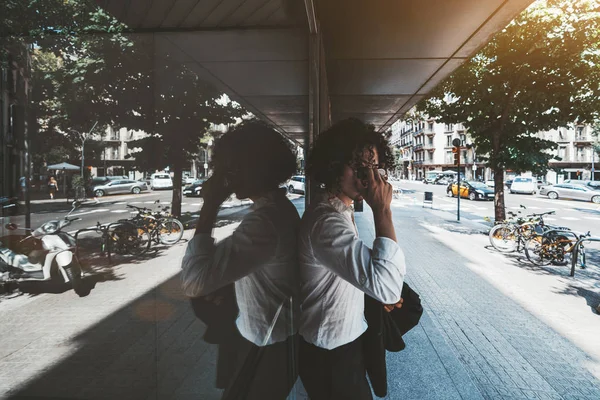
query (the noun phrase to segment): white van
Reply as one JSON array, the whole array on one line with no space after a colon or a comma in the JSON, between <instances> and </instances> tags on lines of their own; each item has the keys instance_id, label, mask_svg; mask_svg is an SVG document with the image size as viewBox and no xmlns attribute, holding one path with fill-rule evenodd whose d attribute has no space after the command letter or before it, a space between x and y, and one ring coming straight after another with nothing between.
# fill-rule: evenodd
<instances>
[{"instance_id":1,"label":"white van","mask_svg":"<svg viewBox=\"0 0 600 400\"><path fill-rule=\"evenodd\" d=\"M514 193L535 194L537 190L537 180L532 177L525 177L519 176L514 179L510 188L510 193Z\"/></svg>"},{"instance_id":2,"label":"white van","mask_svg":"<svg viewBox=\"0 0 600 400\"><path fill-rule=\"evenodd\" d=\"M150 186L152 190L163 189L173 189L173 182L169 174L165 173L156 173L151 175Z\"/></svg>"}]
</instances>

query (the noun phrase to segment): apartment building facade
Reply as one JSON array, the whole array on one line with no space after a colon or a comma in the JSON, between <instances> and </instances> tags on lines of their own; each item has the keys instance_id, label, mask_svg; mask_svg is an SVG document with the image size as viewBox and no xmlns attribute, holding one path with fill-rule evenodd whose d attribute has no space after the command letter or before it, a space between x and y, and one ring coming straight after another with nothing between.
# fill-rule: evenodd
<instances>
[{"instance_id":1,"label":"apartment building facade","mask_svg":"<svg viewBox=\"0 0 600 400\"><path fill-rule=\"evenodd\" d=\"M462 147L471 147L461 150L461 171L466 179L479 180L493 180L493 172L477 156L477 150L472 144L471 137L462 124L443 124L435 122L434 119L425 119L418 121L398 121L392 125L391 143L399 152L397 176L404 179L422 180L429 171L457 170L453 162L452 141L456 138L460 138ZM592 127L588 125L574 125L573 127L563 128L538 133L538 137L555 142L558 147L553 152L555 158L549 162L549 170L547 174L538 178L551 183L559 183L567 179L600 180L600 172L597 166L600 162L599 157L593 148L599 144L599 139L592 134ZM514 171L506 170L504 179L510 179L518 174ZM533 175L526 172L522 175Z\"/></svg>"},{"instance_id":2,"label":"apartment building facade","mask_svg":"<svg viewBox=\"0 0 600 400\"><path fill-rule=\"evenodd\" d=\"M396 173L399 178L414 180L423 180L428 172L452 170L456 172L457 168L454 164L452 149L452 142L455 138L459 138L463 146L471 145L471 140L465 128L460 124L445 124L437 123L433 118L417 121L398 121L392 125L391 145L397 149L399 154L398 162L399 166ZM461 159L461 172L468 179L487 179L490 173L483 163L478 161L476 155L476 148L462 150Z\"/></svg>"},{"instance_id":3,"label":"apartment building facade","mask_svg":"<svg viewBox=\"0 0 600 400\"><path fill-rule=\"evenodd\" d=\"M549 166L551 168L546 177L548 182L553 183L557 183L565 179L600 180L600 172L598 169L599 157L594 147L599 145L598 137L593 136L592 127L588 125L577 125L570 128L561 128L545 132L539 132L538 137L555 142L558 146L553 153L556 158L550 161Z\"/></svg>"},{"instance_id":4,"label":"apartment building facade","mask_svg":"<svg viewBox=\"0 0 600 400\"><path fill-rule=\"evenodd\" d=\"M142 138L148 135L143 131L138 131L125 128L116 129L108 127L103 133L94 137L94 141L99 141L102 147L102 151L100 159L90 160L87 164L91 169L92 176L126 176L135 180L143 178L143 171L137 171L134 165L134 159L130 156L134 149L134 147L131 142Z\"/></svg>"}]
</instances>

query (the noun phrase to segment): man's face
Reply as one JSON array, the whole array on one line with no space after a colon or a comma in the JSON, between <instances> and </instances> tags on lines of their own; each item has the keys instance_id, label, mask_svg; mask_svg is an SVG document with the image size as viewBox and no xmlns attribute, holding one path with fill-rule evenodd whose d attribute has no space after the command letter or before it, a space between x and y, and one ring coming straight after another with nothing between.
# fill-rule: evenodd
<instances>
[{"instance_id":1,"label":"man's face","mask_svg":"<svg viewBox=\"0 0 600 400\"><path fill-rule=\"evenodd\" d=\"M364 149L359 159L355 165L348 165L344 166L344 171L340 182L341 186L341 192L346 196L353 200L361 199L364 194L365 194L367 187L363 182L365 178L366 169L374 169L378 168L379 162L378 152L376 148L373 147Z\"/></svg>"}]
</instances>

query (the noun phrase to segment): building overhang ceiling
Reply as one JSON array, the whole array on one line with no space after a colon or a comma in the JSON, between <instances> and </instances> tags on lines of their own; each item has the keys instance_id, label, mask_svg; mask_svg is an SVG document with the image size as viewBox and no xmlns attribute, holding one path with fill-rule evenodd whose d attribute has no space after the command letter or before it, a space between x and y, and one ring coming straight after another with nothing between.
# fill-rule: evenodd
<instances>
[{"instance_id":1,"label":"building overhang ceiling","mask_svg":"<svg viewBox=\"0 0 600 400\"><path fill-rule=\"evenodd\" d=\"M309 85L309 31L319 30L323 37L332 121L355 116L384 130L425 96L432 88L464 62L533 0L422 0L418 1L306 0L96 0L101 6L136 32L154 34L158 59L162 52L169 52L220 87L231 97L293 139L302 142L308 133Z\"/></svg>"}]
</instances>

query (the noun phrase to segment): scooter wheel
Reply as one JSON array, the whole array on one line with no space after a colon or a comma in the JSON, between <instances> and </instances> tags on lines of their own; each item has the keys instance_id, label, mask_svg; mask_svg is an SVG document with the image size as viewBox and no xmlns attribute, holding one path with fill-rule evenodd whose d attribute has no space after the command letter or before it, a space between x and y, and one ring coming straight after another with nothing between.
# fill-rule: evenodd
<instances>
[{"instance_id":1,"label":"scooter wheel","mask_svg":"<svg viewBox=\"0 0 600 400\"><path fill-rule=\"evenodd\" d=\"M74 272L72 268L65 268L65 271L69 279L75 292L79 297L83 297L88 296L92 289L86 286L81 277L81 270Z\"/></svg>"}]
</instances>

